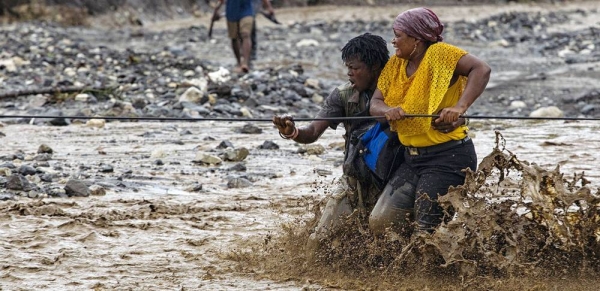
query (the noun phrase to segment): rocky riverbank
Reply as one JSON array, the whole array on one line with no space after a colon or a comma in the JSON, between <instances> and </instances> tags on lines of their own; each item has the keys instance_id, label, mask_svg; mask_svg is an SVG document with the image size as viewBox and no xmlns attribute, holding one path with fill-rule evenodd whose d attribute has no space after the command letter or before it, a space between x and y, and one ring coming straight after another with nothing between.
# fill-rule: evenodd
<instances>
[{"instance_id":1,"label":"rocky riverbank","mask_svg":"<svg viewBox=\"0 0 600 291\"><path fill-rule=\"evenodd\" d=\"M366 31L391 39L392 10L402 11L400 6L389 7L288 10L278 10L278 18L285 24L278 26L259 20L259 52L250 74L233 74L233 60L223 22L217 23L212 40L207 37L206 18L183 20L177 26L163 23L116 27L66 27L43 20L0 26L0 140L0 175L1 243L4 249L0 287L13 288L49 289L67 286L103 289L135 288L170 289L174 287L232 289L298 288L308 280L316 280L319 284L306 283L308 289L327 285L337 278L287 272L295 281L287 284L281 273L273 272L268 280L248 279L248 274L264 270L253 266L240 268L230 261L245 261L245 255L231 251L247 247L244 242L259 233L268 241L280 230L277 223L306 217L339 172L341 132L328 132L320 143L307 147L280 140L270 123L214 122L134 122L106 120L101 117L233 118L270 118L277 113L312 118L331 89L345 81L345 72L338 51L349 38ZM434 7L447 25L445 39L488 61L495 72L486 91L468 113L474 115L600 117L600 42L600 12L593 1L573 4L492 6ZM549 123L473 120L472 129L481 160L494 147L495 129L503 132L510 148L523 158L545 168L587 173L579 185L597 181L595 122ZM356 282L341 268L341 288L367 287ZM5 118L10 115L58 116L54 118ZM432 287L417 280L406 283L418 289ZM499 287L491 276L484 281L489 288ZM535 288L535 279L526 282ZM273 269L286 269L274 263Z\"/></svg>"},{"instance_id":2,"label":"rocky riverbank","mask_svg":"<svg viewBox=\"0 0 600 291\"><path fill-rule=\"evenodd\" d=\"M45 22L32 22L6 26L1 29L3 50L0 58L2 114L26 114L102 116L229 117L266 117L285 112L306 117L313 116L323 98L345 79L338 51L349 38L365 31L389 37L392 18L376 21L335 21L315 20L261 28L259 39L259 58L252 73L244 76L231 73L232 59L223 28L218 29L216 39L208 39L206 26L200 25L182 29L157 32L131 29L111 30L78 27L68 28ZM567 116L597 116L598 83L600 55L597 18L599 10L578 8L545 12L507 12L474 21L459 21L448 23L445 36L448 42L458 44L489 62L495 72L488 89L473 108L470 114L527 115L540 107L557 106ZM34 94L65 91L75 89L64 94ZM30 122L25 120L6 122Z\"/></svg>"}]
</instances>

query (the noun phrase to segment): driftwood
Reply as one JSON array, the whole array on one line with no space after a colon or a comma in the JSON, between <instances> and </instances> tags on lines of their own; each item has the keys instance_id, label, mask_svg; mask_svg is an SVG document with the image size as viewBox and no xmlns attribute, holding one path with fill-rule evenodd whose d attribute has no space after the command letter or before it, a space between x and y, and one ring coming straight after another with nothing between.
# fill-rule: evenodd
<instances>
[{"instance_id":1,"label":"driftwood","mask_svg":"<svg viewBox=\"0 0 600 291\"><path fill-rule=\"evenodd\" d=\"M24 96L41 94L45 94L78 93L83 92L114 91L114 88L108 87L91 87L69 86L62 87L42 88L20 90L5 92L0 93L0 99L15 98L20 96Z\"/></svg>"}]
</instances>

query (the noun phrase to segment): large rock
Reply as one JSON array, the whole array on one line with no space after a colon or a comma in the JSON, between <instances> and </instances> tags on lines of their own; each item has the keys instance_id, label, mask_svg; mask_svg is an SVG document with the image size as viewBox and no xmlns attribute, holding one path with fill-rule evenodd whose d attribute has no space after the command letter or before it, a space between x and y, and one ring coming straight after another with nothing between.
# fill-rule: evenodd
<instances>
[{"instance_id":1,"label":"large rock","mask_svg":"<svg viewBox=\"0 0 600 291\"><path fill-rule=\"evenodd\" d=\"M205 92L195 87L190 87L180 96L179 101L180 102L188 102L194 104L196 104L200 103L204 96Z\"/></svg>"},{"instance_id":2,"label":"large rock","mask_svg":"<svg viewBox=\"0 0 600 291\"><path fill-rule=\"evenodd\" d=\"M8 178L6 184L6 188L12 190L24 191L28 191L32 190L36 188L34 184L30 183L25 177L19 174L14 174Z\"/></svg>"},{"instance_id":3,"label":"large rock","mask_svg":"<svg viewBox=\"0 0 600 291\"><path fill-rule=\"evenodd\" d=\"M84 181L75 179L70 179L67 183L64 189L65 189L66 194L71 197L87 197L91 195L90 190Z\"/></svg>"},{"instance_id":4,"label":"large rock","mask_svg":"<svg viewBox=\"0 0 600 291\"><path fill-rule=\"evenodd\" d=\"M530 113L530 117L543 118L555 118L564 117L564 114L562 110L555 106L551 106L547 107L542 107Z\"/></svg>"}]
</instances>

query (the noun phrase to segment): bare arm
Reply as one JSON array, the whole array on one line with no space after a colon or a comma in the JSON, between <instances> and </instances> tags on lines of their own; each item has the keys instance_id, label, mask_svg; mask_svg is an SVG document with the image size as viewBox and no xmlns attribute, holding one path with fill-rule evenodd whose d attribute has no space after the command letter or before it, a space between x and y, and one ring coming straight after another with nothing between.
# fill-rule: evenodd
<instances>
[{"instance_id":1,"label":"bare arm","mask_svg":"<svg viewBox=\"0 0 600 291\"><path fill-rule=\"evenodd\" d=\"M403 109L399 107L394 107L394 108L387 106L384 102L384 98L381 91L377 88L374 93L370 102L370 115L375 116L385 116L387 121L391 121L404 119L405 113ZM381 122L384 120L378 120Z\"/></svg>"},{"instance_id":2,"label":"bare arm","mask_svg":"<svg viewBox=\"0 0 600 291\"><path fill-rule=\"evenodd\" d=\"M442 109L440 113L440 117L436 119L436 122L454 122L464 113L483 92L489 80L491 69L488 64L473 55L467 54L458 61L455 71L455 75L467 76L468 80L465 89L458 102L455 106Z\"/></svg>"},{"instance_id":3,"label":"bare arm","mask_svg":"<svg viewBox=\"0 0 600 291\"><path fill-rule=\"evenodd\" d=\"M380 90L378 88L374 93L374 94L371 100L370 107L370 114L373 116L385 116L388 121L404 119L405 113L401 107L394 108L388 107L383 100L383 96ZM436 121L438 120L432 121L432 127L436 130L445 133L450 132L462 125L466 122L464 118L460 118L454 122ZM378 121L383 122L383 119Z\"/></svg>"},{"instance_id":4,"label":"bare arm","mask_svg":"<svg viewBox=\"0 0 600 291\"><path fill-rule=\"evenodd\" d=\"M312 143L319 139L319 138L329 126L329 122L325 120L314 120L307 126L297 128L298 132L296 136L293 140L299 143L307 144ZM294 134L296 127L291 116L276 116L272 118L274 124L278 129L281 135L286 136L290 136Z\"/></svg>"}]
</instances>

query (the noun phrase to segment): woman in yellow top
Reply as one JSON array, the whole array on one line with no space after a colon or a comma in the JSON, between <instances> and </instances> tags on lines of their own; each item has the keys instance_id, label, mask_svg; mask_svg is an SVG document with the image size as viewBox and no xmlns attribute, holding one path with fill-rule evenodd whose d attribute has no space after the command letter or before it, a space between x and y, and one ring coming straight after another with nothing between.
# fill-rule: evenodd
<instances>
[{"instance_id":1,"label":"woman in yellow top","mask_svg":"<svg viewBox=\"0 0 600 291\"><path fill-rule=\"evenodd\" d=\"M381 74L371 102L370 114L374 116L385 116L391 126L398 134L399 139L406 148L405 161L388 184L390 188L381 195L370 217L370 224L381 226L374 233L381 232L389 227L396 231L406 230L406 222L413 219L413 214L419 230L431 232L441 223L443 213L437 202L438 196L447 194L449 186L463 185L465 177L464 168L476 169L477 158L473 143L467 135L467 126L463 125L453 130L437 131L431 126L439 123L456 121L482 93L488 82L491 70L485 62L457 47L442 42L442 32L444 27L434 12L426 8L415 8L399 14L393 24L394 37L392 41L396 53L389 60ZM406 118L406 114L439 114L439 118Z\"/></svg>"}]
</instances>

